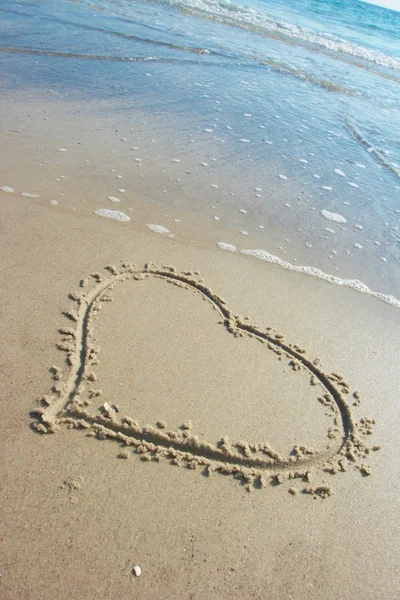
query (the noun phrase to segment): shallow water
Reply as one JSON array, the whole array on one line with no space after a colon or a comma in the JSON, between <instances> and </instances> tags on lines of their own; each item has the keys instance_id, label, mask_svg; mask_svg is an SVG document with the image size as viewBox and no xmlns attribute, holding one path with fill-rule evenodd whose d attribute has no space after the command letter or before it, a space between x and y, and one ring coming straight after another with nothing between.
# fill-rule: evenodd
<instances>
[{"instance_id":1,"label":"shallow water","mask_svg":"<svg viewBox=\"0 0 400 600\"><path fill-rule=\"evenodd\" d=\"M253 0L239 4L226 1L180 0L149 2L85 2L0 2L1 75L5 87L55 92L64 98L114 103L123 120L140 114L142 121L140 155L153 160L153 170L161 163L167 163L166 172L176 179L190 179L189 187L196 190L196 200L188 193L186 205L206 214L212 205L217 207L214 214L233 235L220 241L235 244L234 234L244 231L241 249L262 249L292 263L311 265L337 277L357 278L378 290L399 297L400 139L399 85L400 81L400 14L360 2L269 2ZM346 222L329 221L320 211L341 215ZM210 216L210 229L219 223Z\"/></svg>"}]
</instances>

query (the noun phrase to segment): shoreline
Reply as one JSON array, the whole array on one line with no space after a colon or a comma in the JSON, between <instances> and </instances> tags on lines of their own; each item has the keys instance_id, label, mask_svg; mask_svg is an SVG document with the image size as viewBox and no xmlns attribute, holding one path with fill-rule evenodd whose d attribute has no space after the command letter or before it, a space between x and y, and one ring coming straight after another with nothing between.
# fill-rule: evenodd
<instances>
[{"instance_id":1,"label":"shoreline","mask_svg":"<svg viewBox=\"0 0 400 600\"><path fill-rule=\"evenodd\" d=\"M36 115L31 104L28 115L26 101L20 99L12 105L3 99L3 110L8 114L9 132L4 135L10 153L0 168L0 187L15 190L9 197L21 196L30 197L33 204L53 204L54 211L72 211L86 218L99 210L120 211L132 220L129 226L157 224L182 241L209 248L222 243L234 246L264 260L284 263L326 279L360 281L375 293L399 299L400 282L396 254L388 251L389 242L368 239L368 249L362 247L369 235L352 215L349 224L331 223L318 213L316 224L311 227L304 221L293 222L297 213L290 214L291 193L281 189L282 205L261 207L260 193L243 185L232 193L238 183L235 178L228 188L219 181L219 169L227 177L226 161L222 154L212 158L205 169L198 157L173 158L191 150L189 143L181 153L167 148L163 139L150 139L152 134L160 133L161 122L146 137L147 117L142 115L142 124L129 123L128 114L120 107L115 109L94 135L95 119L110 112L111 104L94 102L89 108L78 109L75 101L60 99L46 100L35 92L36 104L41 106ZM10 177L16 160L22 166L18 178ZM34 148L38 146L43 148L38 156ZM310 216L314 217L316 208L311 206ZM389 302L397 306L396 301L388 297ZM0 191L1 196L8 196L7 191Z\"/></svg>"},{"instance_id":2,"label":"shoreline","mask_svg":"<svg viewBox=\"0 0 400 600\"><path fill-rule=\"evenodd\" d=\"M397 376L393 361L399 350L396 309L380 301L300 274L210 248L201 248L106 219L82 218L72 212L56 211L23 198L13 203L1 198L3 227L2 250L9 260L3 267L2 299L8 315L2 320L5 352L1 378L3 442L6 460L2 463L2 504L5 514L1 590L7 600L27 593L33 598L68 597L74 594L82 598L126 596L133 593L145 599L160 594L167 599L191 593L194 598L256 598L268 594L276 598L290 588L297 599L327 598L336 592L344 598L386 598L395 595L397 494L396 467L400 442L396 420ZM370 443L384 447L381 452L371 454L372 476L362 477L351 468L342 476L325 473L309 485L332 488L333 496L313 502L311 495L288 493L289 481L249 493L229 477L203 477L197 469L177 469L166 461L122 460L114 441L100 442L65 424L56 435L36 435L29 427L28 412L52 382L49 366L60 364L59 337L67 296L85 274L98 272L103 264L120 264L122 256L141 265L150 260L182 269L198 269L205 277L205 285L217 290L236 314L251 315L251 322L274 327L292 342L298 341L331 372L342 373L362 399L356 415L377 419ZM115 404L131 402L132 386L141 386L133 408L144 424L145 413L159 417L161 405L173 429L183 413L211 431L235 431L238 415L243 414L244 433L264 427L254 395L254 423L250 406L241 402L249 385L228 370L227 379L203 367L202 352L213 352L213 347L196 341L213 334L218 313L211 310L212 321L195 318L200 308L195 296L169 284L167 297L154 292L117 296L99 315L101 330L100 378ZM319 430L323 414L288 410L289 395L279 392L286 367L276 360L268 363L270 392L271 430L279 441L286 429L285 414L296 415L290 425L296 434L303 427ZM186 347L181 338L171 340L168 321L178 327L184 316L177 303L184 296L190 333ZM133 325L140 352L132 354L132 372L115 354L117 340L124 357L133 337L127 323ZM249 373L261 371L252 348L264 348L254 339L241 357ZM167 390L179 383L173 365L180 365L185 355L187 374L182 372L182 390L189 390L185 401ZM231 356L238 340L226 335L215 346L218 356ZM222 406L213 417L205 410L205 399L216 391ZM197 374L209 388L200 393L186 383ZM303 390L295 372L287 381L292 392ZM143 573L136 580L131 574L134 565L140 565ZM226 381L235 382L225 401ZM275 368L285 369L279 378L272 377ZM125 373L123 387L118 384L120 373ZM231 397L230 411L223 404ZM169 374L163 357L171 363ZM301 589L294 583L303 577ZM187 402L192 415L183 410Z\"/></svg>"}]
</instances>

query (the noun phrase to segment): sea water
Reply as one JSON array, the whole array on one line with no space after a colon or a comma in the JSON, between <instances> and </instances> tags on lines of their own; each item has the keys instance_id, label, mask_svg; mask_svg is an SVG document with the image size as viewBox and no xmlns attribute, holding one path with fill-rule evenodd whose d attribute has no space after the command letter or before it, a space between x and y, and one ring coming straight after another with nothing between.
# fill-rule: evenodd
<instances>
[{"instance_id":1,"label":"sea water","mask_svg":"<svg viewBox=\"0 0 400 600\"><path fill-rule=\"evenodd\" d=\"M196 201L196 210L210 211L210 228L225 223L224 239L218 239L220 249L236 247L241 232L241 249L250 257L277 256L281 262L314 267L335 278L358 278L378 291L400 296L399 260L400 256L400 13L355 0L241 0L161 0L147 1L123 0L15 2L0 0L1 78L5 86L58 90L67 97L125 102L132 114L148 115L147 134L150 139L158 127L157 160L167 162L177 180L191 178L192 187L202 191ZM232 240L225 232L232 229Z\"/></svg>"}]
</instances>

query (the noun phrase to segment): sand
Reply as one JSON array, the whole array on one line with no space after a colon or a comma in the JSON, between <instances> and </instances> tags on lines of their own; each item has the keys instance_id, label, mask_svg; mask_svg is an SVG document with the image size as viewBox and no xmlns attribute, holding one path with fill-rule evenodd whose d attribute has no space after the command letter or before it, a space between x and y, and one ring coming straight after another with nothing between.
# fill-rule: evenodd
<instances>
[{"instance_id":1,"label":"sand","mask_svg":"<svg viewBox=\"0 0 400 600\"><path fill-rule=\"evenodd\" d=\"M13 203L2 197L2 341L1 398L2 422L1 504L3 508L1 598L135 597L140 598L395 598L398 587L398 464L397 371L393 364L399 349L397 309L360 293L219 250L202 250L147 231L145 227L126 230L126 224L94 216L86 219L21 198ZM70 418L55 434L36 433L30 426L44 394L68 378L82 353L72 351L73 367L65 364L66 353L59 349L61 327L69 344L68 329L80 332L87 304L67 298L70 292L89 294L111 281L113 302L105 302L94 323L99 365L91 365L87 390L105 388L87 407L74 406ZM334 450L336 467L337 448L346 447L351 428L364 417L377 419L365 445L383 449L345 462L347 470L334 475L319 462L320 454L305 457L312 465L290 468L283 462L293 441L324 454L329 443ZM241 469L246 448L227 448L235 458L221 457L223 437L227 446L242 441L252 444L269 443L278 449L279 458L250 450L250 461L260 458L271 465L247 464L243 479L217 472L219 464ZM338 438L326 437L335 413L318 401L321 385L330 385L351 410L352 419L338 419ZM125 415L152 427L145 435L119 424ZM289 471L311 470L310 482L289 475ZM183 271L200 271L206 291L197 288L198 274L178 275ZM176 456L158 457L160 446L175 451ZM143 268L150 260L160 263L161 271ZM342 394L340 375L348 382L350 394ZM232 367L243 366L239 374L231 371L228 356L232 355ZM77 322L61 313L75 310ZM301 366L297 372L288 364L294 359ZM83 289L78 282L94 272ZM141 566L140 578L131 574L135 566ZM260 482L257 468L266 476L262 486ZM205 460L213 476L203 473ZM171 442L159 443L169 431ZM312 368L306 360L322 360ZM230 319L224 311L244 317ZM185 288L166 283L167 277ZM138 264L137 271L122 263ZM161 267L174 265L176 273ZM75 419L86 423L76 428ZM102 269L115 264L115 271Z\"/></svg>"},{"instance_id":2,"label":"sand","mask_svg":"<svg viewBox=\"0 0 400 600\"><path fill-rule=\"evenodd\" d=\"M20 163L9 134L10 154L0 167L1 184L14 190L0 193L1 225L1 368L0 373L2 457L0 468L2 517L0 595L1 599L100 598L281 599L395 599L399 585L398 462L400 447L398 404L399 309L370 295L236 251L222 229L212 237L195 211L183 211L170 189L159 202L120 197L121 211L109 211L107 197L115 191L101 169L107 162L103 147L85 137L85 150L73 149L82 164L88 151L101 171L83 176L78 168L69 174L55 205L51 203L54 181L64 175L58 160L72 156L71 140L55 133L48 140L48 162L38 169L35 136L25 135L26 149ZM162 190L166 177L153 164L153 187ZM93 214L99 209L130 216L129 221ZM129 171L130 190L141 175Z\"/></svg>"},{"instance_id":3,"label":"sand","mask_svg":"<svg viewBox=\"0 0 400 600\"><path fill-rule=\"evenodd\" d=\"M263 329L236 315L226 305L226 301L202 282L199 272L187 271L177 272L173 266L160 267L148 262L143 268L125 262L119 271L113 264L106 267L107 275L95 272L80 281L82 291L70 292L69 298L79 306L62 312L66 318L76 324L76 328L60 327L61 340L56 347L66 355L68 374L63 379L61 367L51 366L54 383L50 392L39 399L40 407L33 411L38 420L32 422L32 428L39 433L56 433L62 424L89 430L100 439L113 439L135 449L137 453L157 461L164 458L191 468L202 467L207 476L214 471L235 476L251 491L255 487L266 487L268 483L294 479L311 482L313 468L334 474L347 471L350 465L369 476L371 469L367 461L372 450L377 450L366 445L364 438L371 433L376 420L365 418L356 421L350 405L359 406L359 392L354 391L350 403L346 398L350 393L349 385L340 374L323 372L319 358L312 360L305 349L285 341L284 337L269 327ZM143 373L143 383L153 376L154 366L164 382L172 377L181 383L179 392L169 392L164 401L156 400L164 414L174 412L170 399L190 395L182 414L199 412L203 430L210 424L226 425L228 411L232 409L232 390L244 385L248 398L241 394L240 403L247 410L252 403L255 417L257 396L261 395L260 423L268 401L268 410L288 403L289 387L279 371L272 373L259 346L254 357L255 346L241 355L230 345L224 350L206 326L205 315L200 318L201 307L179 306L179 300L157 285L150 285L148 295L135 302L138 295L137 283L130 289L124 303L118 305L109 319L110 329L97 334L97 322L104 307L114 299L114 290L126 282L133 283L147 280L162 281L195 293L211 305L221 318L217 323L236 338L248 337L262 343L293 371L305 370L311 386L317 388L320 394L317 399L332 420L322 450L317 450L310 445L295 444L286 458L267 442L233 441L225 434L217 444L204 441L192 431L192 425L183 424L175 431L160 431L152 425L141 425L137 419L126 415L120 418L121 399L127 410L135 411L136 403L147 406L146 398L163 394L158 380L152 393L147 389L140 399L130 398ZM107 342L106 356L117 356L117 367L107 360L106 371L100 377L108 387L107 399L118 393L118 406L106 401L96 410L87 409L104 397L103 390L95 389L99 384L99 337ZM204 381L204 371L226 393L225 405L221 396L212 398ZM157 311L158 322L152 332L154 306L148 316L143 307L151 305L151 298L162 298L162 305ZM302 492L325 496L331 494L331 488L327 485L310 487L300 487ZM145 330L127 332L130 324L128 316L140 315ZM194 340L193 350L189 349L190 341L186 342L184 352L174 358L174 346L182 352L181 331ZM300 402L305 413L307 405L300 396L301 388L297 382L293 404ZM279 382L280 399L272 398L270 379ZM202 324L200 345L192 325L200 319ZM239 406L234 412L236 422L246 424L247 414L241 415ZM302 421L285 409L289 426ZM155 348L146 349L141 337L155 340ZM284 438L286 429L274 417L274 426ZM306 420L312 422L314 437L317 419L311 412ZM257 381L257 376L268 368L268 380ZM217 352L218 358L214 375L212 371L213 358ZM165 345L157 357L161 339ZM206 356L201 356L201 347L206 348ZM196 367L188 376L189 366ZM125 387L125 395L117 386ZM192 358L186 367L187 355ZM98 285L89 286L93 279ZM177 310L178 320L172 317ZM129 357L127 364L122 357Z\"/></svg>"}]
</instances>

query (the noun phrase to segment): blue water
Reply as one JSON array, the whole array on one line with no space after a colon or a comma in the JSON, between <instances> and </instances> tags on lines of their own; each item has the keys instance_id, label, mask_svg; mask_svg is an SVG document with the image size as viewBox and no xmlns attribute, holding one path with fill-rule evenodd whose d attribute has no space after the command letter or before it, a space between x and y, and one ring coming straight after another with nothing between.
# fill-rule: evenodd
<instances>
[{"instance_id":1,"label":"blue water","mask_svg":"<svg viewBox=\"0 0 400 600\"><path fill-rule=\"evenodd\" d=\"M280 232L295 246L310 247L309 264L316 260L315 247L319 255L327 255L334 245L337 252L329 257L339 272L365 279L371 269L382 274L388 288L399 294L400 151L400 13L355 0L246 0L156 0L144 2L125 0L15 2L0 0L0 76L4 86L60 89L63 94L84 98L124 100L144 112L165 117L168 136L181 148L188 162L200 160L218 146L220 178L235 182L243 205L265 221L267 230ZM320 216L321 208L346 216L347 227L338 227ZM245 190L269 189L256 198ZM324 229L335 228L335 238ZM291 212L282 208L289 200Z\"/></svg>"}]
</instances>

